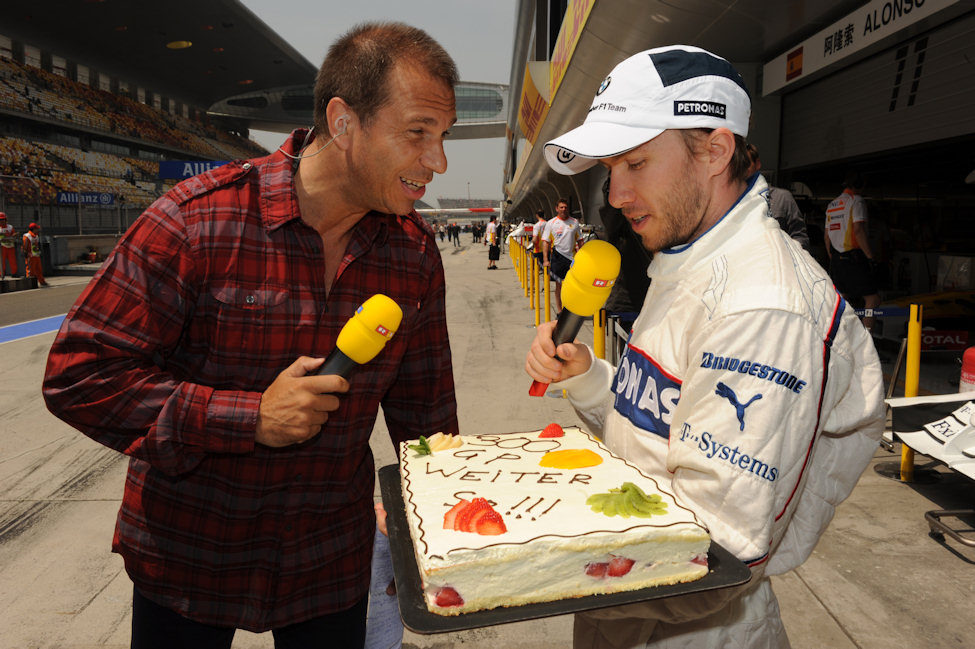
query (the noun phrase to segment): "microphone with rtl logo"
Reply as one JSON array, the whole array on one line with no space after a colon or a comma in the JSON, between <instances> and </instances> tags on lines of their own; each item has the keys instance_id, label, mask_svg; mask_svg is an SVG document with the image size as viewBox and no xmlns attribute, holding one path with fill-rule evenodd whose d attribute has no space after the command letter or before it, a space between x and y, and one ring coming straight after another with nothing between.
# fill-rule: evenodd
<instances>
[{"instance_id":1,"label":"microphone with rtl logo","mask_svg":"<svg viewBox=\"0 0 975 649\"><path fill-rule=\"evenodd\" d=\"M369 362L381 351L397 330L402 320L402 310L392 299L382 294L376 294L365 301L343 327L338 336L335 347L315 374L320 375L338 375L347 379L355 367Z\"/></svg>"},{"instance_id":2,"label":"microphone with rtl logo","mask_svg":"<svg viewBox=\"0 0 975 649\"><path fill-rule=\"evenodd\" d=\"M595 315L605 303L620 271L621 259L619 251L610 243L600 240L591 240L582 246L577 253L562 285L561 296L563 308L559 315L553 334L553 341L557 348L560 344L574 340L585 320ZM543 396L549 384L534 381L529 391L530 396Z\"/></svg>"}]
</instances>

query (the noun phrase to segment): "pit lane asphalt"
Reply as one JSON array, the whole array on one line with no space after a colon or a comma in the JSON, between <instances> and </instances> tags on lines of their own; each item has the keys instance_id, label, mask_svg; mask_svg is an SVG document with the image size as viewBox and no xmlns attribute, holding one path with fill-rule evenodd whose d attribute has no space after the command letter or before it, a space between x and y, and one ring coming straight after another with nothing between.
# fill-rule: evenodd
<instances>
[{"instance_id":1,"label":"pit lane asphalt","mask_svg":"<svg viewBox=\"0 0 975 649\"><path fill-rule=\"evenodd\" d=\"M53 417L45 408L39 390L53 331L0 343L0 560L0 649L64 649L128 647L131 585L110 545L125 474L125 458L96 444ZM885 467L900 457L879 448L850 499L842 505L810 559L795 571L772 578L793 649L886 649L891 646L960 647L975 646L975 550L949 540L944 545L928 537L924 511L971 506L972 483L916 457L917 467L929 469L934 481L907 485L885 477ZM487 271L487 248L462 235L463 246L440 243L447 277L447 312L462 433L538 429L549 423L579 424L569 404L557 394L540 399L527 397L529 381L523 370L524 355L534 335L533 318L508 256L503 254L498 271ZM409 649L448 649L459 647L526 649L570 647L571 617L564 616L461 632L422 636L406 631L403 646ZM88 281L87 277L53 276L50 288L0 295L0 327L65 314ZM936 393L957 391L958 369L949 363L922 360L921 389ZM370 441L379 467L396 462L381 416ZM274 646L270 634L236 633L233 649L265 649ZM888 372L897 350L884 350L885 368ZM591 340L591 328L585 327L579 338Z\"/></svg>"}]
</instances>

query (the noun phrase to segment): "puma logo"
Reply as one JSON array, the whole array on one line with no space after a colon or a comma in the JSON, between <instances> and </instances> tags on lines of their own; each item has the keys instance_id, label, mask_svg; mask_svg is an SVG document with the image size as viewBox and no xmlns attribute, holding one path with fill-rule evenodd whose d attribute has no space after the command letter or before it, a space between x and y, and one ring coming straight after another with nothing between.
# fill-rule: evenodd
<instances>
[{"instance_id":1,"label":"puma logo","mask_svg":"<svg viewBox=\"0 0 975 649\"><path fill-rule=\"evenodd\" d=\"M714 393L729 400L736 410L737 417L740 423L740 431L744 431L744 419L745 409L753 402L763 397L760 393L750 399L744 404L740 403L736 395L732 389L722 382L718 382Z\"/></svg>"}]
</instances>

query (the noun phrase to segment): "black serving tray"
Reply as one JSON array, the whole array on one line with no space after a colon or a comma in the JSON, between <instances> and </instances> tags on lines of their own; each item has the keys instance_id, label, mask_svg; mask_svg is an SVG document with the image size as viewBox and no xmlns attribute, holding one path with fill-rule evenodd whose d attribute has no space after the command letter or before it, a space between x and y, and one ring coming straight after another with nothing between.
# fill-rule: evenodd
<instances>
[{"instance_id":1,"label":"black serving tray","mask_svg":"<svg viewBox=\"0 0 975 649\"><path fill-rule=\"evenodd\" d=\"M402 494L398 464L382 467L378 472L382 497L387 514L387 521L394 574L402 619L405 627L416 633L423 634L451 632L541 618L735 586L747 582L751 575L749 568L722 547L712 541L708 554L709 573L704 577L692 582L653 587L625 592L590 596L479 611L451 616L443 616L432 613L427 609L411 540Z\"/></svg>"}]
</instances>

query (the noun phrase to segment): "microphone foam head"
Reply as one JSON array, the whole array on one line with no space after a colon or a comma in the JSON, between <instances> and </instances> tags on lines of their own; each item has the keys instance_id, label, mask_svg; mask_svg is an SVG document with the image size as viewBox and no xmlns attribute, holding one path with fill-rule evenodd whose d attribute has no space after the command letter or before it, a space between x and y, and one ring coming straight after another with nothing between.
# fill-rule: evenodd
<instances>
[{"instance_id":1,"label":"microphone foam head","mask_svg":"<svg viewBox=\"0 0 975 649\"><path fill-rule=\"evenodd\" d=\"M594 315L605 303L620 271L621 259L619 251L610 243L600 240L591 240L583 245L577 253L562 285L561 297L564 308L577 315L585 317Z\"/></svg>"},{"instance_id":2,"label":"microphone foam head","mask_svg":"<svg viewBox=\"0 0 975 649\"><path fill-rule=\"evenodd\" d=\"M358 364L363 364L372 360L383 348L399 327L402 319L402 309L390 298L382 294L376 294L364 302L340 332L336 344L339 350Z\"/></svg>"}]
</instances>

